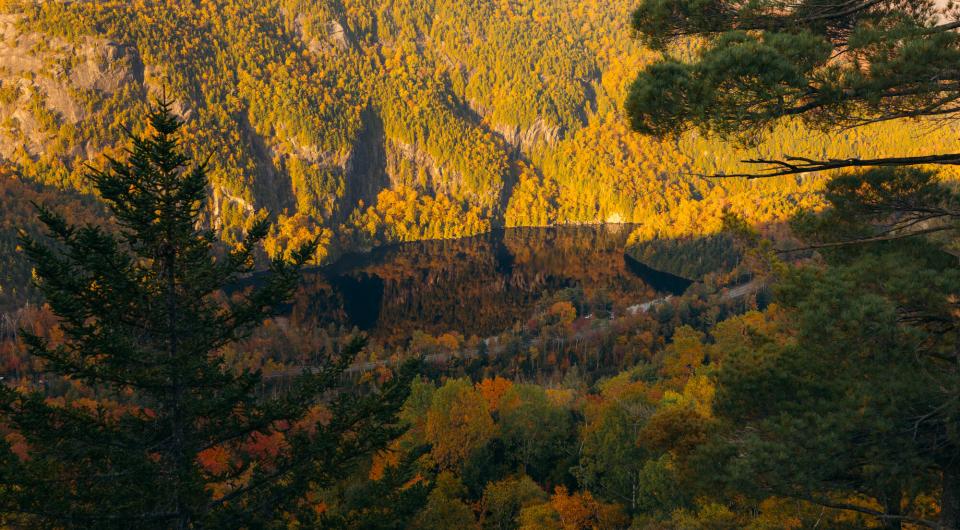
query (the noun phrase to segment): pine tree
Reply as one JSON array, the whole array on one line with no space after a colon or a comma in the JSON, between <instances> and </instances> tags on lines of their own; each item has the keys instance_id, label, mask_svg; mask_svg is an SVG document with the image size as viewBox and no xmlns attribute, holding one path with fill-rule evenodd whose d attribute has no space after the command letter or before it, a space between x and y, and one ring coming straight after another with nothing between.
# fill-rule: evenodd
<instances>
[{"instance_id":1,"label":"pine tree","mask_svg":"<svg viewBox=\"0 0 960 530\"><path fill-rule=\"evenodd\" d=\"M821 254L819 266L776 267L776 302L794 327L790 339L727 347L719 372L714 412L729 431L715 437L711 443L724 449L704 452L696 466L713 491L724 482L733 495L791 497L858 514L890 529L910 524L935 528L960 528L960 439L958 435L960 391L960 324L957 295L960 291L960 274L955 257L944 251L942 226L949 226L949 211L955 210L960 198L927 171L883 168L834 178L823 193L830 208L817 214L807 213L795 219L794 230ZM937 499L941 512L934 518L919 499ZM766 245L755 238L751 245ZM861 498L873 499L870 507Z\"/></svg>"},{"instance_id":2,"label":"pine tree","mask_svg":"<svg viewBox=\"0 0 960 530\"><path fill-rule=\"evenodd\" d=\"M148 114L152 134L132 137L128 161L111 160L107 169L91 171L90 179L116 220L116 230L93 226L72 226L53 210L37 206L52 243L23 235L22 246L35 265L36 283L59 320L64 337L56 343L23 330L22 339L29 353L43 362L48 380L63 381L91 399L79 400L72 391L61 399L50 399L41 388L0 388L0 424L26 441L26 455L14 456L8 444L0 447L0 511L16 526L123 528L157 528L273 526L283 518L306 523L318 516L307 495L343 476L350 465L399 434L395 415L406 396L409 377L399 376L377 390L350 393L341 388L342 374L361 345L353 343L341 357L278 385L266 380L259 371L227 365L220 351L246 337L294 293L302 264L312 255L316 243L304 244L288 261L272 258L267 274L254 276L253 286L241 289L238 282L253 271L256 249L268 232L267 220L255 221L238 247L218 253L212 231L202 229L208 182L204 163L188 168L177 136L181 124L163 100Z\"/></svg>"},{"instance_id":3,"label":"pine tree","mask_svg":"<svg viewBox=\"0 0 960 530\"><path fill-rule=\"evenodd\" d=\"M885 528L900 528L906 524L937 528L957 528L958 419L956 358L958 343L954 316L956 305L946 294L960 292L960 274L953 258L919 238L848 247L829 251L829 268L800 267L790 270L778 285L777 302L797 327L789 344L768 343L731 350L718 373L715 413L730 430L711 441L724 449L705 453L696 467L715 492L717 483L726 483L736 495L791 497L858 514ZM939 517L933 517L923 503L934 497L940 505Z\"/></svg>"},{"instance_id":4,"label":"pine tree","mask_svg":"<svg viewBox=\"0 0 960 530\"><path fill-rule=\"evenodd\" d=\"M960 111L956 104L957 68L960 64L960 23L954 3L934 0L750 0L642 0L633 17L633 25L647 45L664 53L664 57L646 66L632 85L626 106L634 130L660 135L675 134L692 128L753 144L780 119L791 117L802 119L808 126L830 131L849 129L879 122L909 118L953 119ZM849 167L894 166L932 164L955 165L960 163L960 154L947 152L913 156L813 160L810 154L779 160L754 160L759 169L750 177L808 173Z\"/></svg>"}]
</instances>

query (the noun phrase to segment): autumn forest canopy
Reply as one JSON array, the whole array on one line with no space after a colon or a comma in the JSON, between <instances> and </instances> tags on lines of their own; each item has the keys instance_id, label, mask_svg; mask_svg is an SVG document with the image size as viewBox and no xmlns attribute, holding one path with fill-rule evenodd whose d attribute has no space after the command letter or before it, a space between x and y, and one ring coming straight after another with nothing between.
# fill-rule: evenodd
<instances>
[{"instance_id":1,"label":"autumn forest canopy","mask_svg":"<svg viewBox=\"0 0 960 530\"><path fill-rule=\"evenodd\" d=\"M675 529L960 529L960 89L960 5L950 0L483 0L419 2L407 0L248 0L47 2L0 0L0 528Z\"/></svg>"}]
</instances>

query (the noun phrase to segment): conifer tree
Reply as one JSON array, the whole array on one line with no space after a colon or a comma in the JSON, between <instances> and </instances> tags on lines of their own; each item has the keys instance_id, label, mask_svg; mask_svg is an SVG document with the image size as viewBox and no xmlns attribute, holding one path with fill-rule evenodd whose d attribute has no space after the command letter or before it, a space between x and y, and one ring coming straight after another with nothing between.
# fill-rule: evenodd
<instances>
[{"instance_id":1,"label":"conifer tree","mask_svg":"<svg viewBox=\"0 0 960 530\"><path fill-rule=\"evenodd\" d=\"M755 347L728 359L718 379L717 413L736 429L727 447L728 467L703 475L741 479L734 490L798 498L867 515L889 529L911 524L939 528L960 528L960 462L958 458L960 330L958 270L950 251L960 230L960 197L932 173L905 166L960 163L956 152L925 155L817 160L810 155L746 161L758 169L731 176L759 178L858 168L873 169L832 179L823 193L830 209L818 215L802 215L795 224L799 235L821 254L829 268L784 269L777 301L792 310L800 325L796 344L772 352ZM785 118L794 118L825 131L837 131L889 120L956 117L956 68L960 61L960 29L955 3L930 0L753 0L642 0L632 21L646 43L665 55L646 67L633 84L626 105L634 130L656 135L679 134L691 128L752 144ZM936 518L919 510L914 502L921 491L938 498L940 511ZM856 496L870 497L880 508L865 505ZM694 53L673 53L692 43Z\"/></svg>"},{"instance_id":2,"label":"conifer tree","mask_svg":"<svg viewBox=\"0 0 960 530\"><path fill-rule=\"evenodd\" d=\"M657 135L677 134L692 128L754 144L782 118L796 117L815 129L834 131L905 118L954 119L960 111L957 102L957 68L960 63L960 24L956 2L923 0L641 0L632 20L644 43L665 55L644 68L632 85L626 106L634 130ZM960 153L935 152L919 156L908 156L814 159L811 153L797 153L783 160L751 160L759 169L741 176L757 177L808 173L850 167L883 167L931 164L960 165Z\"/></svg>"},{"instance_id":3,"label":"conifer tree","mask_svg":"<svg viewBox=\"0 0 960 530\"><path fill-rule=\"evenodd\" d=\"M121 528L270 527L295 520L305 524L319 516L309 500L311 492L341 478L350 465L399 434L395 416L406 395L409 377L398 376L378 389L350 393L341 388L342 374L360 345L353 343L341 357L276 385L255 370L228 365L221 353L223 347L241 340L275 312L296 288L301 266L313 252L316 243L305 244L288 260L272 258L268 273L254 277L253 286L241 290L238 281L253 271L256 249L269 230L265 219L252 224L241 245L218 253L212 231L202 229L208 182L204 163L188 168L177 134L182 124L163 100L148 114L152 134L132 137L127 161L111 160L107 169L91 171L90 178L116 220L116 231L94 226L71 226L56 211L37 206L51 242L23 236L22 245L35 266L36 283L59 320L63 340L52 341L23 330L22 338L29 353L42 361L48 380L64 382L72 391L54 400L39 387L0 387L0 425L25 441L26 454L14 455L8 443L0 447L0 512L15 526Z\"/></svg>"},{"instance_id":4,"label":"conifer tree","mask_svg":"<svg viewBox=\"0 0 960 530\"><path fill-rule=\"evenodd\" d=\"M717 492L716 483L725 483L735 495L791 497L850 512L888 529L910 524L933 528L958 528L958 455L957 416L956 328L950 314L957 309L943 294L960 290L960 274L948 256L919 239L879 243L831 251L830 268L799 267L790 271L778 286L778 303L796 324L794 341L786 345L771 343L733 350L718 373L715 413L730 430L712 440L724 450L705 453L695 467ZM933 497L939 505L939 515L924 506Z\"/></svg>"}]
</instances>

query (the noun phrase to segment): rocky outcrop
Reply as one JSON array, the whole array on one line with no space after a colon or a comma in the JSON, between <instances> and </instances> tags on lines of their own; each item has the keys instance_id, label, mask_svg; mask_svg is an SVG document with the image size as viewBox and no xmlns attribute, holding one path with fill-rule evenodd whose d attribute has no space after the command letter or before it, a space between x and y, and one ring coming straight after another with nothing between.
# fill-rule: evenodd
<instances>
[{"instance_id":1,"label":"rocky outcrop","mask_svg":"<svg viewBox=\"0 0 960 530\"><path fill-rule=\"evenodd\" d=\"M294 27L298 36L310 52L318 55L327 52L343 52L356 46L354 38L342 21L332 18L324 22L308 20L303 14L297 14L294 18Z\"/></svg>"},{"instance_id":2,"label":"rocky outcrop","mask_svg":"<svg viewBox=\"0 0 960 530\"><path fill-rule=\"evenodd\" d=\"M220 186L212 185L210 191L211 191L210 216L211 224L214 229L218 229L222 227L223 211L228 204L236 207L242 211L248 216L253 216L255 212L254 206L249 202L241 197L233 195Z\"/></svg>"},{"instance_id":3,"label":"rocky outcrop","mask_svg":"<svg viewBox=\"0 0 960 530\"><path fill-rule=\"evenodd\" d=\"M73 42L23 30L19 22L23 15L0 15L0 67L4 89L15 96L0 102L0 123L6 124L0 138L0 157L11 158L18 151L22 150L34 157L44 152L49 136L56 131L37 114L51 112L57 123L76 124L87 118L98 94L108 96L131 84L140 87L143 82L143 64L135 48L121 45L102 38L83 37ZM93 146L77 146L71 156L88 155L94 150Z\"/></svg>"},{"instance_id":4,"label":"rocky outcrop","mask_svg":"<svg viewBox=\"0 0 960 530\"><path fill-rule=\"evenodd\" d=\"M135 48L108 41L102 38L82 37L76 44L37 33L22 32L18 23L22 15L0 15L0 67L5 73L5 79L17 78L43 88L52 109L59 111L69 122L81 120L83 115L74 98L69 95L70 90L94 90L110 94L131 83L143 84L143 65Z\"/></svg>"},{"instance_id":5,"label":"rocky outcrop","mask_svg":"<svg viewBox=\"0 0 960 530\"><path fill-rule=\"evenodd\" d=\"M335 20L330 20L326 25L326 33L327 41L338 49L342 51L353 45L352 40L344 26L339 22Z\"/></svg>"},{"instance_id":6,"label":"rocky outcrop","mask_svg":"<svg viewBox=\"0 0 960 530\"><path fill-rule=\"evenodd\" d=\"M86 89L92 89L111 94L117 91L125 85L132 83L142 84L144 68L137 51L133 46L126 46L100 39L86 38L75 52L78 62L69 73L69 78L75 86Z\"/></svg>"},{"instance_id":7,"label":"rocky outcrop","mask_svg":"<svg viewBox=\"0 0 960 530\"><path fill-rule=\"evenodd\" d=\"M386 170L393 187L404 185L417 188L428 193L443 193L451 195L455 195L462 178L459 173L438 163L431 155L419 146L390 138L387 142L387 163ZM412 171L413 175L407 174Z\"/></svg>"},{"instance_id":8,"label":"rocky outcrop","mask_svg":"<svg viewBox=\"0 0 960 530\"><path fill-rule=\"evenodd\" d=\"M526 151L540 144L552 145L561 139L562 131L560 126L550 124L541 117L528 127L524 128L518 125L497 124L492 128L517 149L521 151Z\"/></svg>"}]
</instances>

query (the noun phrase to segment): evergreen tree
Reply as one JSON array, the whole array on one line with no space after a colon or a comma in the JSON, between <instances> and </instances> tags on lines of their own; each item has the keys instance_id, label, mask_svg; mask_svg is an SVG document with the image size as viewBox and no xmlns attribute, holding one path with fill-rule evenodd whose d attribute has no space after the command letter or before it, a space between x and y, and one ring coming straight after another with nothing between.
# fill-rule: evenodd
<instances>
[{"instance_id":1,"label":"evergreen tree","mask_svg":"<svg viewBox=\"0 0 960 530\"><path fill-rule=\"evenodd\" d=\"M861 175L840 176L829 183L825 195L832 208L822 214L798 217L795 230L820 251L828 267L798 267L785 270L777 288L777 301L797 324L796 337L784 345L770 342L729 350L717 377L716 413L731 430L713 440L715 452L707 451L698 466L707 481L726 482L736 494L751 493L762 499L771 496L792 497L858 513L893 529L909 523L938 528L960 527L960 373L956 366L960 355L960 299L960 270L940 242L909 231L910 237L901 236L905 226L926 223L929 231L946 222L937 216L938 210L955 208L959 197L937 184L931 173L915 170L875 169ZM939 519L923 509L923 495L939 499ZM863 503L857 496L875 499L880 508Z\"/></svg>"},{"instance_id":2,"label":"evergreen tree","mask_svg":"<svg viewBox=\"0 0 960 530\"><path fill-rule=\"evenodd\" d=\"M960 61L960 24L951 3L928 0L754 0L644 0L634 14L633 25L648 45L667 54L647 67L633 83L626 106L635 130L658 135L674 134L693 128L754 143L781 118L797 117L816 129L833 130L904 118L955 117L960 110L955 101ZM960 163L960 153L932 153L926 156L871 159L815 159L795 157L785 160L756 160L751 162L767 165L751 176L794 174L849 167ZM675 50L687 48L694 36L693 53L671 54Z\"/></svg>"},{"instance_id":3,"label":"evergreen tree","mask_svg":"<svg viewBox=\"0 0 960 530\"><path fill-rule=\"evenodd\" d=\"M358 477L360 480L346 481L333 492L325 497L332 497L335 501L323 521L325 527L347 530L400 530L409 528L412 520L425 505L432 486L421 475L422 470L417 464L417 460L425 454L429 447L419 446L408 450L402 455L396 465L385 465L381 476L375 479L368 476Z\"/></svg>"},{"instance_id":4,"label":"evergreen tree","mask_svg":"<svg viewBox=\"0 0 960 530\"><path fill-rule=\"evenodd\" d=\"M90 179L116 220L116 231L94 226L71 226L57 212L38 206L52 244L24 235L21 243L34 264L37 284L60 321L62 340L50 340L22 331L27 351L43 362L49 380L72 385L64 399L51 399L39 384L29 388L0 387L0 424L25 442L25 454L15 455L8 444L0 448L0 510L14 526L117 528L270 527L297 520L306 524L318 516L308 494L342 477L350 465L399 434L396 415L408 391L408 376L397 377L377 390L347 392L341 389L342 374L361 345L353 343L341 357L277 385L255 370L228 365L220 353L224 346L242 340L294 292L302 264L311 256L316 244L305 244L287 260L272 258L268 274L255 276L254 286L240 289L238 281L253 271L255 252L268 231L267 220L256 220L237 247L218 253L212 232L202 229L208 182L204 163L190 169L178 139L179 121L162 101L148 116L152 134L133 137L128 162L112 160L106 170L92 172Z\"/></svg>"},{"instance_id":5,"label":"evergreen tree","mask_svg":"<svg viewBox=\"0 0 960 530\"><path fill-rule=\"evenodd\" d=\"M960 198L931 173L902 167L921 164L957 164L957 154L937 153L919 157L757 160L758 171L736 175L753 178L872 166L884 167L832 179L823 194L830 208L821 215L803 215L796 221L797 232L825 257L828 268L787 270L777 298L799 321L796 345L746 349L730 356L718 379L717 413L733 428L725 457L711 456L727 465L703 475L739 479L733 490L798 498L869 515L890 528L909 523L948 528L960 528L960 468L958 462L960 322L957 304L960 288L955 259L942 251L953 244L960 225ZM960 63L960 36L950 2L892 0L814 1L643 0L632 22L646 43L666 54L645 69L633 84L626 105L634 130L657 135L677 134L692 128L753 144L783 118L795 117L826 131L857 127L880 121L955 115L956 66ZM939 518L918 511L914 500L921 491L940 498ZM857 497L872 497L881 508L865 506ZM682 44L691 44L695 51L681 58Z\"/></svg>"}]
</instances>

